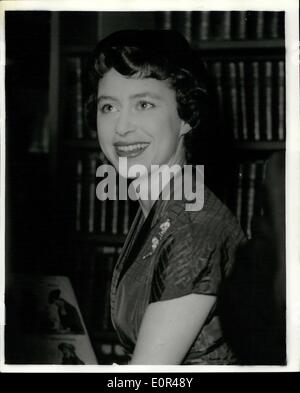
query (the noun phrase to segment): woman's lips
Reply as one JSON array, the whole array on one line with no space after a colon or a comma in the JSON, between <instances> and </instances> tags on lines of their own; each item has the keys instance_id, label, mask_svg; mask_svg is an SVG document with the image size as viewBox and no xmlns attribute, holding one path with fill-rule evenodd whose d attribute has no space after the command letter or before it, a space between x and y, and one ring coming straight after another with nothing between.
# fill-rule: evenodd
<instances>
[{"instance_id":1,"label":"woman's lips","mask_svg":"<svg viewBox=\"0 0 300 393\"><path fill-rule=\"evenodd\" d=\"M127 144L116 144L114 145L116 152L119 157L126 157L131 158L136 157L143 153L147 148L150 144L151 143L145 142L137 142L139 143Z\"/></svg>"}]
</instances>

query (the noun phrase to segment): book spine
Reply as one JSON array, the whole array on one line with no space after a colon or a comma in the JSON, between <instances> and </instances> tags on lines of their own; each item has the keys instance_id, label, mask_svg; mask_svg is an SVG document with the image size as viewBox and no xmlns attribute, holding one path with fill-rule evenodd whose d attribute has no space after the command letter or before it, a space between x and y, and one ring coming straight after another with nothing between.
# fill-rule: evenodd
<instances>
[{"instance_id":1,"label":"book spine","mask_svg":"<svg viewBox=\"0 0 300 393\"><path fill-rule=\"evenodd\" d=\"M195 12L193 18L194 23L193 32L193 40L195 40L195 42L199 42L208 40L209 39L210 31L210 11L201 11L199 12Z\"/></svg>"},{"instance_id":2,"label":"book spine","mask_svg":"<svg viewBox=\"0 0 300 393\"><path fill-rule=\"evenodd\" d=\"M92 262L92 274L89 275L89 284L91 296L89 300L90 304L90 319L91 327L94 332L100 331L102 326L103 319L106 299L105 296L106 287L108 279L107 274L107 260L106 256L105 247L98 247L93 251Z\"/></svg>"},{"instance_id":3,"label":"book spine","mask_svg":"<svg viewBox=\"0 0 300 393\"><path fill-rule=\"evenodd\" d=\"M78 137L79 138L83 138L83 108L82 87L82 76L81 59L77 57L76 62L76 109L77 107L76 116L76 133Z\"/></svg>"},{"instance_id":4,"label":"book spine","mask_svg":"<svg viewBox=\"0 0 300 393\"><path fill-rule=\"evenodd\" d=\"M264 11L247 11L246 17L247 19L247 29L246 38L251 39L260 39L264 38L265 13Z\"/></svg>"},{"instance_id":5,"label":"book spine","mask_svg":"<svg viewBox=\"0 0 300 393\"><path fill-rule=\"evenodd\" d=\"M279 140L284 140L285 138L285 76L284 61L279 61L277 66L278 80L278 136Z\"/></svg>"},{"instance_id":6,"label":"book spine","mask_svg":"<svg viewBox=\"0 0 300 393\"><path fill-rule=\"evenodd\" d=\"M192 11L187 11L183 12L175 12L174 15L173 21L172 28L178 30L187 40L190 44L192 41L192 18L193 16Z\"/></svg>"},{"instance_id":7,"label":"book spine","mask_svg":"<svg viewBox=\"0 0 300 393\"><path fill-rule=\"evenodd\" d=\"M165 11L161 12L158 12L157 25L159 30L160 29L168 30L172 29L172 11Z\"/></svg>"},{"instance_id":8,"label":"book spine","mask_svg":"<svg viewBox=\"0 0 300 393\"><path fill-rule=\"evenodd\" d=\"M100 201L100 232L102 233L106 233L107 229L106 221L107 219L107 200L103 200L105 201Z\"/></svg>"},{"instance_id":9,"label":"book spine","mask_svg":"<svg viewBox=\"0 0 300 393\"><path fill-rule=\"evenodd\" d=\"M98 177L96 176L98 167L104 164L105 160L102 152L98 153L95 153L96 168L95 169L95 196L94 229L94 233L105 233L107 229L106 221L107 211L107 200L105 200L99 199L104 195L99 195L99 189L97 190L98 187L100 183L104 180L102 177Z\"/></svg>"},{"instance_id":10,"label":"book spine","mask_svg":"<svg viewBox=\"0 0 300 393\"><path fill-rule=\"evenodd\" d=\"M272 140L273 138L272 131L273 127L272 120L272 62L268 61L264 63L264 70L265 92L265 101L264 105L265 123L265 134L266 140Z\"/></svg>"},{"instance_id":11,"label":"book spine","mask_svg":"<svg viewBox=\"0 0 300 393\"><path fill-rule=\"evenodd\" d=\"M237 83L236 78L237 80L236 69L236 64L232 62L230 62L228 66L228 72L229 92L231 107L231 125L233 133L234 138L237 140L239 139L238 118L238 108L237 87Z\"/></svg>"},{"instance_id":12,"label":"book spine","mask_svg":"<svg viewBox=\"0 0 300 393\"><path fill-rule=\"evenodd\" d=\"M238 40L242 40L246 39L247 31L247 15L246 11L233 11L232 14L232 37Z\"/></svg>"},{"instance_id":13,"label":"book spine","mask_svg":"<svg viewBox=\"0 0 300 393\"><path fill-rule=\"evenodd\" d=\"M114 234L118 232L117 230L118 220L118 204L117 193L116 189L112 190L112 188L111 188L111 192L113 192L114 192L113 198L112 199L112 195L108 198L105 201L105 229L105 233ZM110 185L112 186L110 187L116 187L116 184L112 184Z\"/></svg>"},{"instance_id":14,"label":"book spine","mask_svg":"<svg viewBox=\"0 0 300 393\"><path fill-rule=\"evenodd\" d=\"M240 167L241 173L241 178L238 180L241 182L241 186L239 195L241 202L239 207L240 211L240 223L242 228L246 235L247 233L247 208L248 186L248 175L249 169L248 171L249 163L247 162L242 162Z\"/></svg>"},{"instance_id":15,"label":"book spine","mask_svg":"<svg viewBox=\"0 0 300 393\"><path fill-rule=\"evenodd\" d=\"M277 13L279 14L278 15L277 34L278 38L283 39L285 36L285 12L281 11Z\"/></svg>"},{"instance_id":16,"label":"book spine","mask_svg":"<svg viewBox=\"0 0 300 393\"><path fill-rule=\"evenodd\" d=\"M241 219L242 211L243 183L244 172L244 168L242 164L239 164L238 167L237 175L236 190L236 195L235 214L236 216L240 223Z\"/></svg>"},{"instance_id":17,"label":"book spine","mask_svg":"<svg viewBox=\"0 0 300 393\"><path fill-rule=\"evenodd\" d=\"M257 11L256 18L256 26L255 38L260 39L264 38L264 28L265 16L265 12L261 11Z\"/></svg>"},{"instance_id":18,"label":"book spine","mask_svg":"<svg viewBox=\"0 0 300 393\"><path fill-rule=\"evenodd\" d=\"M247 110L246 98L245 87L245 75L244 64L243 62L239 62L238 64L239 78L238 77L239 83L239 95L240 115L239 114L241 134L243 140L247 140L248 138L248 131Z\"/></svg>"},{"instance_id":19,"label":"book spine","mask_svg":"<svg viewBox=\"0 0 300 393\"><path fill-rule=\"evenodd\" d=\"M76 111L75 130L76 134L78 138L82 138L83 136L83 109L82 88L82 73L81 60L80 58L76 58L75 60L74 58L75 63L76 77L76 89L75 93L76 101Z\"/></svg>"},{"instance_id":20,"label":"book spine","mask_svg":"<svg viewBox=\"0 0 300 393\"><path fill-rule=\"evenodd\" d=\"M212 63L212 73L214 77L217 94L219 111L221 119L224 119L224 106L223 87L222 78L223 70L222 63L219 61Z\"/></svg>"},{"instance_id":21,"label":"book spine","mask_svg":"<svg viewBox=\"0 0 300 393\"><path fill-rule=\"evenodd\" d=\"M275 12L271 11L273 12L268 12L268 23L266 27L266 38L275 39L279 38L279 12Z\"/></svg>"},{"instance_id":22,"label":"book spine","mask_svg":"<svg viewBox=\"0 0 300 393\"><path fill-rule=\"evenodd\" d=\"M98 224L97 227L97 231L99 231L102 233L109 233L110 221L109 213L111 208L109 199L97 199L98 205L98 215L97 220ZM108 163L102 151L100 153L99 159L98 166ZM105 179L99 178L98 177L97 184L103 181ZM107 189L103 190L107 192Z\"/></svg>"},{"instance_id":23,"label":"book spine","mask_svg":"<svg viewBox=\"0 0 300 393\"><path fill-rule=\"evenodd\" d=\"M86 234L89 232L89 221L90 199L90 164L91 166L90 158L88 153L84 153L82 159L83 165L82 188L82 193L81 216L81 231Z\"/></svg>"},{"instance_id":24,"label":"book spine","mask_svg":"<svg viewBox=\"0 0 300 393\"><path fill-rule=\"evenodd\" d=\"M96 186L95 178L96 172L97 162L97 158L95 154L90 154L89 161L89 201L88 222L88 229L89 233L93 233L95 229L95 218Z\"/></svg>"},{"instance_id":25,"label":"book spine","mask_svg":"<svg viewBox=\"0 0 300 393\"><path fill-rule=\"evenodd\" d=\"M103 253L99 258L98 263L102 265L98 267L102 276L101 280L102 286L101 290L102 294L101 299L103 303L101 308L102 310L101 317L99 325L100 329L105 331L109 327L110 307L110 286L111 282L109 277L110 275L112 260L108 247L102 247Z\"/></svg>"},{"instance_id":26,"label":"book spine","mask_svg":"<svg viewBox=\"0 0 300 393\"><path fill-rule=\"evenodd\" d=\"M214 11L210 13L212 14L211 15L209 27L209 36L215 40L229 40L231 37L231 13L228 11Z\"/></svg>"},{"instance_id":27,"label":"book spine","mask_svg":"<svg viewBox=\"0 0 300 393\"><path fill-rule=\"evenodd\" d=\"M128 234L129 230L129 201L128 199L124 201L124 207L123 224L123 234Z\"/></svg>"},{"instance_id":28,"label":"book spine","mask_svg":"<svg viewBox=\"0 0 300 393\"><path fill-rule=\"evenodd\" d=\"M95 301L95 295L94 297L95 288L97 287L96 282L97 273L96 269L97 265L97 249L96 252L87 249L87 247L80 250L81 258L84 258L84 262L81 267L80 274L80 286L82 302L82 308L84 312L86 321L88 328L93 324Z\"/></svg>"},{"instance_id":29,"label":"book spine","mask_svg":"<svg viewBox=\"0 0 300 393\"><path fill-rule=\"evenodd\" d=\"M185 24L184 35L189 42L190 44L192 41L192 15L193 17L192 11L186 11L185 14Z\"/></svg>"},{"instance_id":30,"label":"book spine","mask_svg":"<svg viewBox=\"0 0 300 393\"><path fill-rule=\"evenodd\" d=\"M83 133L83 137L90 140L97 140L97 128L92 128L87 124L85 111L87 102L90 97L90 93L89 84L87 78L88 73L89 61L88 57L81 56L82 76L82 111Z\"/></svg>"},{"instance_id":31,"label":"book spine","mask_svg":"<svg viewBox=\"0 0 300 393\"><path fill-rule=\"evenodd\" d=\"M222 16L223 22L223 27L222 25L223 34L222 32L223 38L221 38L225 40L229 40L232 38L231 31L231 27L232 21L231 16L232 16L230 11L224 11Z\"/></svg>"},{"instance_id":32,"label":"book spine","mask_svg":"<svg viewBox=\"0 0 300 393\"><path fill-rule=\"evenodd\" d=\"M91 265L87 270L91 272L88 276L88 283L87 287L89 288L88 292L90 297L88 306L90 318L90 323L91 329L95 332L103 330L104 321L105 315L108 300L107 296L108 294L108 286L110 285L108 272L110 268L109 263L109 254L108 247L97 247L93 252Z\"/></svg>"},{"instance_id":33,"label":"book spine","mask_svg":"<svg viewBox=\"0 0 300 393\"><path fill-rule=\"evenodd\" d=\"M259 140L261 139L260 132L260 90L259 85L260 87L259 70L259 63L257 62L252 62L251 65L252 69L253 97L253 132L254 140L258 141Z\"/></svg>"},{"instance_id":34,"label":"book spine","mask_svg":"<svg viewBox=\"0 0 300 393\"><path fill-rule=\"evenodd\" d=\"M82 182L83 168L82 161L83 160L79 159L76 163L76 211L75 216L76 214L76 222L75 220L76 226L76 231L79 232L81 231L81 216L82 196Z\"/></svg>"},{"instance_id":35,"label":"book spine","mask_svg":"<svg viewBox=\"0 0 300 393\"><path fill-rule=\"evenodd\" d=\"M79 139L83 138L83 110L82 87L82 72L81 57L70 57L66 59L66 83L67 87L68 99L66 103L66 127L68 131L67 134L72 138Z\"/></svg>"},{"instance_id":36,"label":"book spine","mask_svg":"<svg viewBox=\"0 0 300 393\"><path fill-rule=\"evenodd\" d=\"M254 216L260 217L264 215L264 211L263 207L264 203L264 189L263 189L265 177L266 167L266 161L258 161L256 164L256 179L255 186L256 194L254 204Z\"/></svg>"},{"instance_id":37,"label":"book spine","mask_svg":"<svg viewBox=\"0 0 300 393\"><path fill-rule=\"evenodd\" d=\"M246 220L246 233L248 238L251 239L252 235L251 228L252 220L254 212L255 191L256 175L256 163L250 163L250 164L248 168L248 180L247 195L247 199Z\"/></svg>"},{"instance_id":38,"label":"book spine","mask_svg":"<svg viewBox=\"0 0 300 393\"><path fill-rule=\"evenodd\" d=\"M118 190L118 186L115 198L112 202L112 225L111 230L112 234L117 234L118 232L118 225L119 219L122 217L119 217L120 211L119 207Z\"/></svg>"}]
</instances>

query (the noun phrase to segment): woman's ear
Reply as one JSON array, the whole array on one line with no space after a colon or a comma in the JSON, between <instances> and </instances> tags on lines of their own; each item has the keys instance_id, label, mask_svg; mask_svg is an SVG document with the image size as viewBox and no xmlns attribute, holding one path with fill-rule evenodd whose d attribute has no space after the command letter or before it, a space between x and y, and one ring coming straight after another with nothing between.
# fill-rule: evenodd
<instances>
[{"instance_id":1,"label":"woman's ear","mask_svg":"<svg viewBox=\"0 0 300 393\"><path fill-rule=\"evenodd\" d=\"M182 120L181 123L181 125L179 135L181 136L187 134L192 128L189 124Z\"/></svg>"}]
</instances>

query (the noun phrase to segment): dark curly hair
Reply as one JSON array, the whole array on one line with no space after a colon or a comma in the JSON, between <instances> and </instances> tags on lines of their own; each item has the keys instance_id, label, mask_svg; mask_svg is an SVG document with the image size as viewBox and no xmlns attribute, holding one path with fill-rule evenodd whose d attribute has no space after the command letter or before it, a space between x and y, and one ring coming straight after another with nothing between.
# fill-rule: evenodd
<instances>
[{"instance_id":1,"label":"dark curly hair","mask_svg":"<svg viewBox=\"0 0 300 393\"><path fill-rule=\"evenodd\" d=\"M135 78L154 78L168 83L176 92L177 107L180 118L190 125L192 130L185 135L185 146L188 159L190 150L195 145L194 140L195 133L201 130L202 139L206 139L206 131L210 116L209 77L204 64L190 47L185 38L175 31L167 30L126 30L114 33L98 43L90 60L90 70L91 94L87 101L85 110L87 123L90 128L96 129L97 96L98 90L98 83L105 73L113 68L124 76Z\"/></svg>"}]
</instances>

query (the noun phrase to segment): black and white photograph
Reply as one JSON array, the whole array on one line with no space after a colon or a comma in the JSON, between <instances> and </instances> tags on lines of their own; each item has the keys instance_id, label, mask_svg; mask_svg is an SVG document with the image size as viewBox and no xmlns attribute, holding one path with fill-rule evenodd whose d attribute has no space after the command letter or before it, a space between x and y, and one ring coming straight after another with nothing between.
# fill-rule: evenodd
<instances>
[{"instance_id":1,"label":"black and white photograph","mask_svg":"<svg viewBox=\"0 0 300 393\"><path fill-rule=\"evenodd\" d=\"M37 1L35 9L25 1L4 1L1 9L4 35L3 70L4 102L1 106L1 206L4 210L1 232L5 315L5 326L1 332L4 345L2 364L4 370L15 365L74 366L78 369L97 364L96 372L112 367L133 371L139 366L187 366L196 371L205 366L224 366L229 370L299 370L299 292L295 291L295 277L299 272L298 247L299 203L294 200L299 194L299 26L293 27L299 13L297 1L276 2L268 1L236 2L218 1L214 6L207 1L187 2L161 2L158 7L125 8L117 4L93 7L87 2L63 2L54 8L50 1Z\"/></svg>"},{"instance_id":2,"label":"black and white photograph","mask_svg":"<svg viewBox=\"0 0 300 393\"><path fill-rule=\"evenodd\" d=\"M6 313L5 348L5 360L7 364L15 364L20 365L25 364L40 365L61 364L78 365L89 364L96 365L98 362L85 325L71 281L68 277L62 276L38 275L30 272L22 274L12 274L6 276L6 291L5 295Z\"/></svg>"}]
</instances>

